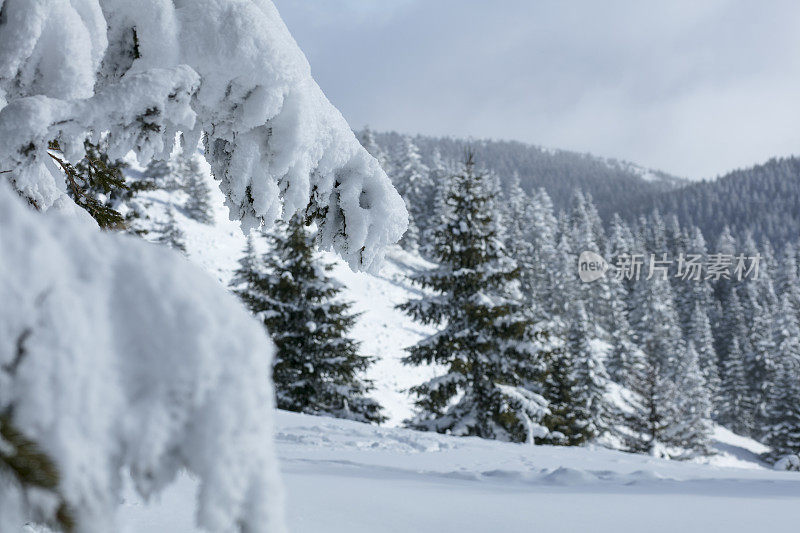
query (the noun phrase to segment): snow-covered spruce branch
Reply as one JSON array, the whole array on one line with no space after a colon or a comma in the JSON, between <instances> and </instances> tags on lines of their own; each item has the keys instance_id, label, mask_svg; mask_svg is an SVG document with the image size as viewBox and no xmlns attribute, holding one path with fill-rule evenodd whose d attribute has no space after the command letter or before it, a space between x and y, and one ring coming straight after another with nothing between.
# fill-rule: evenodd
<instances>
[{"instance_id":1,"label":"snow-covered spruce branch","mask_svg":"<svg viewBox=\"0 0 800 533\"><path fill-rule=\"evenodd\" d=\"M59 216L84 213L68 196L64 165L75 165L84 155L85 141L104 140L111 161L133 151L142 163L168 155L179 132L185 146L195 147L200 139L234 220L241 220L244 230L301 212L318 224L321 246L338 251L353 268L369 268L378 264L385 246L399 239L408 221L403 203L376 162L358 143L347 124L311 78L309 66L270 0L0 0L0 167L4 172L0 187L0 409L11 418L3 424L36 445L58 470L57 490L49 497L14 473L0 468L0 531L13 531L32 518L52 521L62 498L78 532L113 532L124 472L129 472L140 495L159 493L184 468L199 478L197 524L208 531L281 531L281 501L271 440L272 389L269 381L272 346L262 327L215 282L170 253L119 235L102 235L88 217ZM27 329L26 357L15 363L16 340ZM47 215L32 213L18 195ZM47 149L58 146L60 166Z\"/></svg>"},{"instance_id":2,"label":"snow-covered spruce branch","mask_svg":"<svg viewBox=\"0 0 800 533\"><path fill-rule=\"evenodd\" d=\"M48 142L59 141L69 162L82 157L84 139L109 132L109 155L113 160L133 149L143 162L169 154L176 132L183 132L185 145L193 146L202 138L214 174L224 192L232 219L241 220L245 230L303 210L320 225L321 246L337 250L353 268L368 268L379 260L384 246L400 239L407 222L404 205L375 159L361 147L339 112L331 105L311 77L308 64L269 0L192 1L150 0L145 10L140 2L127 0L37 0L30 2L7 0L2 6L5 23L0 28L0 160L15 187L43 209L49 209L64 196L64 177L46 156Z\"/></svg>"}]
</instances>

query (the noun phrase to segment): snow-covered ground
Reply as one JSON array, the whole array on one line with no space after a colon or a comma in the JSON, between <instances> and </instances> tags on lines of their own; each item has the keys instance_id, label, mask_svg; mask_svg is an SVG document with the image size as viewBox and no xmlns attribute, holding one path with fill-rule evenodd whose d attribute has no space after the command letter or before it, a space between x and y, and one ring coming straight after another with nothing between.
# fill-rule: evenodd
<instances>
[{"instance_id":1,"label":"snow-covered ground","mask_svg":"<svg viewBox=\"0 0 800 533\"><path fill-rule=\"evenodd\" d=\"M706 464L675 462L599 448L571 448L512 444L418 432L397 428L383 428L353 422L280 412L277 417L276 439L287 496L289 525L295 533L458 532L528 532L532 531L613 533L640 532L795 532L800 518L800 474L771 471L752 461L759 445L723 430L717 432L719 455ZM125 532L164 531L186 533L195 531L192 524L194 482L186 476L159 500L146 506L132 497L121 510Z\"/></svg>"}]
</instances>

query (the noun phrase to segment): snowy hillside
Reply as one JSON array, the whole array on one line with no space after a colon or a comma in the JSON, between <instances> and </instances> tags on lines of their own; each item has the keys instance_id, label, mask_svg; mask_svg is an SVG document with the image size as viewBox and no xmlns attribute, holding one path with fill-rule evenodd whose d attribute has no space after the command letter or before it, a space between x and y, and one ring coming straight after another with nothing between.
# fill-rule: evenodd
<instances>
[{"instance_id":1,"label":"snowy hillside","mask_svg":"<svg viewBox=\"0 0 800 533\"><path fill-rule=\"evenodd\" d=\"M419 149L425 164L434 168L437 158L447 161L461 161L466 148L473 150L478 161L505 181L517 175L523 188L529 192L543 187L551 197L557 210L568 208L574 190L578 189L591 195L597 203L601 216L608 221L615 212L626 213L636 206L649 202L651 198L686 185L688 181L661 171L644 167L631 162L563 150L553 149L512 141L450 137L435 137L416 135L411 138ZM402 151L404 136L395 132L373 132L376 142L394 164ZM362 138L366 129L360 133Z\"/></svg>"},{"instance_id":2,"label":"snowy hillside","mask_svg":"<svg viewBox=\"0 0 800 533\"><path fill-rule=\"evenodd\" d=\"M377 361L369 370L368 377L374 381L376 389L372 394L384 407L388 425L397 425L411 414L411 399L404 391L411 386L432 377L432 369L405 366L400 363L405 347L413 344L430 331L393 307L415 295L417 290L410 285L407 276L415 270L429 266L424 260L395 246L390 247L382 269L376 274L352 271L343 260L333 253L324 253L325 260L336 265L331 275L345 285L344 298L354 302L353 312L362 313L352 335L362 343L362 353L377 356ZM216 277L226 288L247 241L239 227L239 223L230 221L219 190L205 165L206 179L211 189L211 203L214 207L213 224L203 224L184 216L177 209L175 214L179 227L183 231L188 258ZM148 210L153 227L165 218L168 206L176 202L176 196L183 193L159 190L144 193L152 205ZM131 172L138 174L139 170L131 159Z\"/></svg>"},{"instance_id":3,"label":"snowy hillside","mask_svg":"<svg viewBox=\"0 0 800 533\"><path fill-rule=\"evenodd\" d=\"M796 531L800 496L800 474L773 472L750 462L759 445L723 431L717 434L716 448L723 453L706 464L676 462L596 448L570 448L501 443L473 438L459 438L395 428L382 428L353 422L281 412L277 418L277 448L287 492L288 518L294 533L455 532L591 531L596 533L639 532L659 533L723 531L727 533L766 531L779 533ZM159 501L146 506L134 497L126 501L121 513L126 533L146 531L194 532L192 525L193 481L185 477Z\"/></svg>"}]
</instances>

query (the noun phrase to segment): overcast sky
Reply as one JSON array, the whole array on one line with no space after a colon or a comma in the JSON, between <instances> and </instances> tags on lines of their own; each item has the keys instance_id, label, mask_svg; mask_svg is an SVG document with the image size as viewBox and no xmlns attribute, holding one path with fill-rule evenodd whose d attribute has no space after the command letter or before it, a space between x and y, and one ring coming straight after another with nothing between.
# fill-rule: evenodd
<instances>
[{"instance_id":1,"label":"overcast sky","mask_svg":"<svg viewBox=\"0 0 800 533\"><path fill-rule=\"evenodd\" d=\"M800 153L800 1L691 1L379 0L274 0L285 21L309 59L315 78L355 129L367 124L378 130L516 140L620 158L690 178L709 177L766 160L772 156Z\"/></svg>"}]
</instances>

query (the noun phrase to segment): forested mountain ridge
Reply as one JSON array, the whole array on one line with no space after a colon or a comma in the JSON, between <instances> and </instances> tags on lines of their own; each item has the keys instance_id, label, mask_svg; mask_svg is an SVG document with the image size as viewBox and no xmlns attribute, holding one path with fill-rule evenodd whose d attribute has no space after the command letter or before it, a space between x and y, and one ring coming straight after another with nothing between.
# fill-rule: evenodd
<instances>
[{"instance_id":1,"label":"forested mountain ridge","mask_svg":"<svg viewBox=\"0 0 800 533\"><path fill-rule=\"evenodd\" d=\"M630 220L641 214L645 214L657 209L663 214L675 214L682 224L698 226L706 237L713 240L721 234L726 224L734 235L741 236L750 231L757 242L769 241L776 248L787 242L795 240L800 233L800 158L792 157L774 158L764 163L745 169L735 170L719 178L692 183L675 190L663 192L621 211L621 215Z\"/></svg>"},{"instance_id":2,"label":"forested mountain ridge","mask_svg":"<svg viewBox=\"0 0 800 533\"><path fill-rule=\"evenodd\" d=\"M516 174L519 178L521 187L528 193L543 186L552 199L557 210L562 210L568 207L574 191L578 189L592 196L603 219L608 221L613 214L634 205L645 203L655 195L678 188L687 183L684 179L656 170L647 169L633 163L563 150L549 149L516 141L438 137L416 135L411 138L418 148L424 162L430 166L437 156L446 161L461 161L468 147L474 152L477 161L504 180ZM394 132L373 132L376 142L394 159L402 151L404 135ZM363 137L363 130L356 134Z\"/></svg>"},{"instance_id":3,"label":"forested mountain ridge","mask_svg":"<svg viewBox=\"0 0 800 533\"><path fill-rule=\"evenodd\" d=\"M522 189L529 194L541 187L547 192L557 213L568 210L576 189L591 198L604 224L608 227L615 212L630 223L635 223L641 215L648 215L657 209L664 218L675 215L682 226L698 226L710 242L714 242L727 225L734 236L743 238L748 231L759 244L768 240L773 247L778 248L800 236L800 158L792 156L772 159L745 169L738 169L716 178L697 181L676 177L664 172L645 168L634 163L562 150L554 150L519 142L416 135L409 138L418 149L422 162L430 167L461 160L469 148L483 167L495 174L505 190L516 175ZM378 146L385 152L390 165L404 158L404 136L395 132L371 132ZM363 138L364 130L357 134Z\"/></svg>"}]
</instances>

